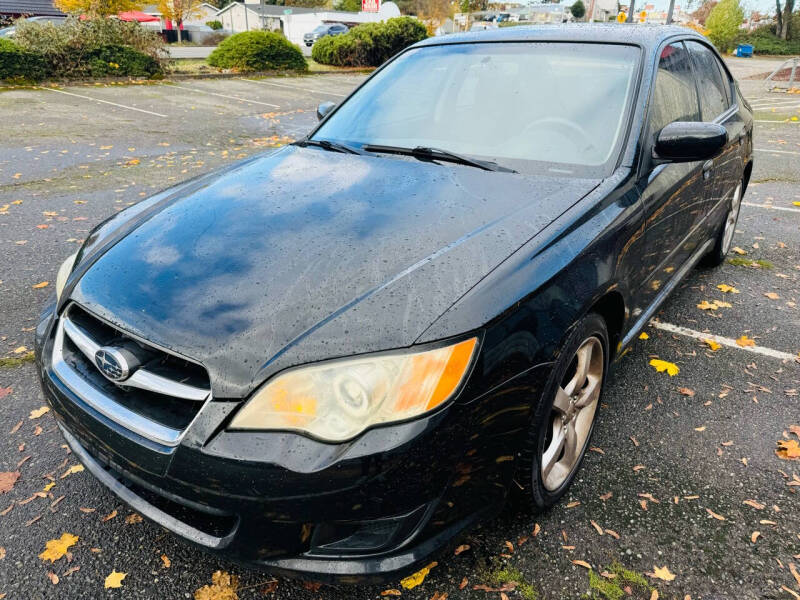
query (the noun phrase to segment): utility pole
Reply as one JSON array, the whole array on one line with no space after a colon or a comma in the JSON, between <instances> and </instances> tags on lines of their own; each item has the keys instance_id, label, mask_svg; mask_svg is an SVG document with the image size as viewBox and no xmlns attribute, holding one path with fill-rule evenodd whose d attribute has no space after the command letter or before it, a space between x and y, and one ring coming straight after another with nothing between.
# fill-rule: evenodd
<instances>
[{"instance_id":1,"label":"utility pole","mask_svg":"<svg viewBox=\"0 0 800 600\"><path fill-rule=\"evenodd\" d=\"M628 11L627 21L628 23L632 23L634 22L635 0L630 0L629 13Z\"/></svg>"},{"instance_id":2,"label":"utility pole","mask_svg":"<svg viewBox=\"0 0 800 600\"><path fill-rule=\"evenodd\" d=\"M666 22L667 26L673 22L673 14L675 2L675 0L670 0L670 2L667 15Z\"/></svg>"}]
</instances>

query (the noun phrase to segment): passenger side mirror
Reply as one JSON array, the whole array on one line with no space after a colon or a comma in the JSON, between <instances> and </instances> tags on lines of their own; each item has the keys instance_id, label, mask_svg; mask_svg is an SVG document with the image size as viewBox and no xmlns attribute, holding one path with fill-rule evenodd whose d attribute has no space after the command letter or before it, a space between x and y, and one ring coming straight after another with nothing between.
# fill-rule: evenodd
<instances>
[{"instance_id":1,"label":"passenger side mirror","mask_svg":"<svg viewBox=\"0 0 800 600\"><path fill-rule=\"evenodd\" d=\"M317 116L320 121L325 118L326 115L331 112L331 111L336 105L332 102L328 101L319 104L317 110Z\"/></svg>"},{"instance_id":2,"label":"passenger side mirror","mask_svg":"<svg viewBox=\"0 0 800 600\"><path fill-rule=\"evenodd\" d=\"M684 122L676 121L663 128L659 133L655 144L654 153L656 158L672 162L689 162L709 159L721 151L727 142L727 131L722 125L703 122Z\"/></svg>"}]
</instances>

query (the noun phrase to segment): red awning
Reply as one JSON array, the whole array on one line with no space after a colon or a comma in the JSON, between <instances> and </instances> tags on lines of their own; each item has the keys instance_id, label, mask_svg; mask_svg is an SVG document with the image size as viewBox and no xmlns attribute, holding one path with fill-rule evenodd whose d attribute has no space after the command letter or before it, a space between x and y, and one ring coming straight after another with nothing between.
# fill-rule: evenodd
<instances>
[{"instance_id":1,"label":"red awning","mask_svg":"<svg viewBox=\"0 0 800 600\"><path fill-rule=\"evenodd\" d=\"M160 18L155 16L144 13L140 11L128 11L124 12L118 13L117 17L121 20L126 21L149 22L155 22L160 21Z\"/></svg>"}]
</instances>

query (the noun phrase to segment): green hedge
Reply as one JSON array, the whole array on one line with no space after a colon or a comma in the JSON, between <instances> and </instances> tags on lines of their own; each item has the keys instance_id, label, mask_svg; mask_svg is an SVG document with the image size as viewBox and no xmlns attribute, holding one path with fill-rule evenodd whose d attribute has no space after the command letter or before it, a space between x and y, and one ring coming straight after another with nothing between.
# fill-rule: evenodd
<instances>
[{"instance_id":1,"label":"green hedge","mask_svg":"<svg viewBox=\"0 0 800 600\"><path fill-rule=\"evenodd\" d=\"M109 45L91 51L87 56L86 62L89 73L94 77L110 76L117 75L137 77L152 77L161 73L160 64L152 57L126 46Z\"/></svg>"},{"instance_id":2,"label":"green hedge","mask_svg":"<svg viewBox=\"0 0 800 600\"><path fill-rule=\"evenodd\" d=\"M793 15L791 34L790 40L781 40L773 31L773 26L763 26L747 33L738 35L734 41L734 45L739 44L753 44L755 54L782 55L796 55L800 54L800 13Z\"/></svg>"},{"instance_id":3,"label":"green hedge","mask_svg":"<svg viewBox=\"0 0 800 600\"><path fill-rule=\"evenodd\" d=\"M419 21L411 17L396 17L381 23L366 23L355 27L346 33L338 36L326 36L317 41L312 48L312 58L319 63L338 66L378 66L405 48L428 37L426 27Z\"/></svg>"},{"instance_id":4,"label":"green hedge","mask_svg":"<svg viewBox=\"0 0 800 600\"><path fill-rule=\"evenodd\" d=\"M38 81L45 77L46 72L44 61L40 55L24 50L9 40L0 38L0 80L15 79L25 79L33 81Z\"/></svg>"},{"instance_id":5,"label":"green hedge","mask_svg":"<svg viewBox=\"0 0 800 600\"><path fill-rule=\"evenodd\" d=\"M277 33L262 31L250 31L233 35L222 42L209 56L208 63L212 66L243 71L292 70L304 71L308 68L306 61L298 47L292 44L281 35Z\"/></svg>"}]
</instances>

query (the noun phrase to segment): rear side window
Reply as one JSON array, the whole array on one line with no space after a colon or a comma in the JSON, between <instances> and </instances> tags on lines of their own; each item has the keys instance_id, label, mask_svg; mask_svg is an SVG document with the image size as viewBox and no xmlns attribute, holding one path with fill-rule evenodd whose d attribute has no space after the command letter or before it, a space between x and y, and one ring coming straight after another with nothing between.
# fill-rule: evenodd
<instances>
[{"instance_id":1,"label":"rear side window","mask_svg":"<svg viewBox=\"0 0 800 600\"><path fill-rule=\"evenodd\" d=\"M689 54L682 42L677 42L665 46L661 51L654 89L650 104L649 132L651 136L655 136L667 125L675 121L699 121L700 119L696 88Z\"/></svg>"},{"instance_id":2,"label":"rear side window","mask_svg":"<svg viewBox=\"0 0 800 600\"><path fill-rule=\"evenodd\" d=\"M703 44L688 40L687 46L694 61L699 86L703 121L711 121L727 110L730 105L730 85L726 75L723 79L722 68L713 52Z\"/></svg>"}]
</instances>

